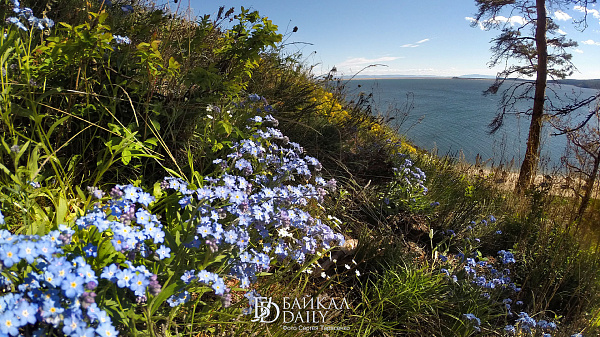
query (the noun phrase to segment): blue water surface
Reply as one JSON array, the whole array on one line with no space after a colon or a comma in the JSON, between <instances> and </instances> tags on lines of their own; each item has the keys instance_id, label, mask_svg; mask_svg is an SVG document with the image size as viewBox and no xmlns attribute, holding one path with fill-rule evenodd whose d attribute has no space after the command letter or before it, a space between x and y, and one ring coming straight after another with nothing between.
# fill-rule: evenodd
<instances>
[{"instance_id":1,"label":"blue water surface","mask_svg":"<svg viewBox=\"0 0 600 337\"><path fill-rule=\"evenodd\" d=\"M517 169L525 152L530 119L527 115L510 115L505 118L504 126L495 133L490 135L488 125L497 113L501 94L485 96L481 93L492 84L494 80L484 79L409 78L411 79L352 80L345 84L351 95L358 95L361 91L367 94L373 93L374 111L384 115L391 113L389 107L396 107L403 111L407 110L406 106L411 105L408 117L398 128L416 145L428 151L436 150L439 155L450 155L463 158L470 163L475 163L477 155L489 165L509 164L514 159L513 169ZM546 122L543 132L541 156L542 160L542 168L549 169L559 168L567 143L566 136L550 136L557 131ZM555 94L562 98L575 95L582 97L597 94L596 90L564 85L550 85L547 95L557 104L561 104ZM590 109L585 106L570 117L575 121L580 120ZM522 112L531 107L532 101L524 101L516 106ZM402 113L396 114L392 111L393 122L400 122Z\"/></svg>"}]
</instances>

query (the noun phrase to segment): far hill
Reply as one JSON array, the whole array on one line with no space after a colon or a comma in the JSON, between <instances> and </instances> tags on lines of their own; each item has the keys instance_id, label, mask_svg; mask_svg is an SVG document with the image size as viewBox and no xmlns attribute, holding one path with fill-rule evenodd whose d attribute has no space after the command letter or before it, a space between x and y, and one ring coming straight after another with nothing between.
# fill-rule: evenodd
<instances>
[{"instance_id":1,"label":"far hill","mask_svg":"<svg viewBox=\"0 0 600 337\"><path fill-rule=\"evenodd\" d=\"M583 88L596 89L600 90L600 79L586 79L582 80L576 79L564 79L562 80L549 80L548 83L555 83L565 85L571 85ZM487 75L471 74L473 75L464 75L457 77L453 77L453 79L464 79L468 80L473 79L494 79L495 77ZM507 80L526 81L528 79L510 78Z\"/></svg>"},{"instance_id":2,"label":"far hill","mask_svg":"<svg viewBox=\"0 0 600 337\"><path fill-rule=\"evenodd\" d=\"M362 80L369 79L417 79L415 78L425 79L429 78L434 79L446 79L450 77L430 75L357 75L349 78L350 79ZM583 88L596 89L600 90L600 79L587 79L583 80L573 79L565 79L563 80L549 80L548 83L556 83L566 85L571 85ZM473 74L451 77L453 79L470 80L492 80L496 77L489 75ZM526 81L531 81L531 80L519 78L510 78L507 80ZM348 79L347 76L342 76L341 79Z\"/></svg>"},{"instance_id":3,"label":"far hill","mask_svg":"<svg viewBox=\"0 0 600 337\"><path fill-rule=\"evenodd\" d=\"M551 83L556 83L568 85L571 85L583 88L598 89L600 90L600 79L588 79L584 80L568 79L563 79L565 80L548 81Z\"/></svg>"},{"instance_id":4,"label":"far hill","mask_svg":"<svg viewBox=\"0 0 600 337\"><path fill-rule=\"evenodd\" d=\"M463 75L456 77L452 77L455 79L495 79L495 76L490 75L474 74L469 74L467 75Z\"/></svg>"}]
</instances>

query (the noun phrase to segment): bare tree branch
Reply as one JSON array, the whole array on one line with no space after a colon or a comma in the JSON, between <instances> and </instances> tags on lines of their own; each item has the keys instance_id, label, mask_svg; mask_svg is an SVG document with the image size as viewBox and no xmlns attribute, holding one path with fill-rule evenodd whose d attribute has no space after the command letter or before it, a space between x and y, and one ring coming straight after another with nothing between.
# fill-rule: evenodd
<instances>
[{"instance_id":1,"label":"bare tree branch","mask_svg":"<svg viewBox=\"0 0 600 337\"><path fill-rule=\"evenodd\" d=\"M494 67L504 62L505 68L497 74L496 80L483 94L496 94L509 78L514 77L518 79L535 77L535 81L513 82L502 94L497 114L489 125L490 133L497 131L503 124L504 118L507 114L523 114L531 116L525 157L522 163L516 189L521 192L530 187L538 165L541 132L542 126L547 117L556 117L566 115L592 102L596 97L581 100L577 99L564 106L558 106L550 100L547 91L547 79L563 79L573 74L576 69L572 62L572 55L567 52L568 48L576 47L577 43L558 33L559 27L548 14L547 5L570 6L574 5L586 7L597 0L475 0L478 11L472 24L473 28L478 25L485 29L497 28L501 30L500 34L492 40L492 56L488 65ZM532 100L532 107L521 112L517 107L517 101ZM515 21L510 20L517 15L525 19L517 28L513 27ZM551 88L548 93L558 98L558 93ZM499 16L507 11L511 14L508 19ZM589 120L590 116L583 125Z\"/></svg>"}]
</instances>

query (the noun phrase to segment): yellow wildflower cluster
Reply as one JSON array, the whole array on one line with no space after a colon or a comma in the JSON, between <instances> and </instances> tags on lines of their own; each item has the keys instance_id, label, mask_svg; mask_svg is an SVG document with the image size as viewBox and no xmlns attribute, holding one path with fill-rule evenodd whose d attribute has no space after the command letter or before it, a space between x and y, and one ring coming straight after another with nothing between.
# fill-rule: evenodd
<instances>
[{"instance_id":1,"label":"yellow wildflower cluster","mask_svg":"<svg viewBox=\"0 0 600 337\"><path fill-rule=\"evenodd\" d=\"M392 143L396 144L400 144L400 147L394 147L392 151L394 153L416 153L417 151L414 147L399 137L399 135L388 127L379 123L375 122L370 125L369 130L370 134L381 139L388 139Z\"/></svg>"},{"instance_id":2,"label":"yellow wildflower cluster","mask_svg":"<svg viewBox=\"0 0 600 337\"><path fill-rule=\"evenodd\" d=\"M316 104L317 114L327 118L330 123L339 124L351 120L352 116L343 107L337 98L331 93L320 87L318 87L313 92L313 96L311 97L311 101ZM376 122L369 122L363 121L359 128L365 131L371 136L388 139L393 143L401 144L401 146L396 148L394 152L411 153L415 153L417 152L415 148L406 142L400 139L397 134L384 125Z\"/></svg>"},{"instance_id":3,"label":"yellow wildflower cluster","mask_svg":"<svg viewBox=\"0 0 600 337\"><path fill-rule=\"evenodd\" d=\"M397 133L385 126L378 123L372 123L370 130L371 134L377 137L382 138L388 139L391 143L396 144L400 144L400 146L392 148L392 153L411 153L416 154L417 152L416 148L399 137Z\"/></svg>"},{"instance_id":4,"label":"yellow wildflower cluster","mask_svg":"<svg viewBox=\"0 0 600 337\"><path fill-rule=\"evenodd\" d=\"M328 92L321 88L317 88L313 93L313 98L312 96L311 101L316 103L316 109L318 114L327 117L330 122L335 123L339 123L344 122L350 119L350 115L342 106L339 101L335 98L331 92Z\"/></svg>"},{"instance_id":5,"label":"yellow wildflower cluster","mask_svg":"<svg viewBox=\"0 0 600 337\"><path fill-rule=\"evenodd\" d=\"M373 123L370 128L370 131L374 136L381 137L386 135L386 132L382 126L378 123Z\"/></svg>"},{"instance_id":6,"label":"yellow wildflower cluster","mask_svg":"<svg viewBox=\"0 0 600 337\"><path fill-rule=\"evenodd\" d=\"M401 146L401 148L405 151L403 152L407 152L411 153L416 154L417 152L416 148L411 145L408 143L404 141L402 141Z\"/></svg>"}]
</instances>

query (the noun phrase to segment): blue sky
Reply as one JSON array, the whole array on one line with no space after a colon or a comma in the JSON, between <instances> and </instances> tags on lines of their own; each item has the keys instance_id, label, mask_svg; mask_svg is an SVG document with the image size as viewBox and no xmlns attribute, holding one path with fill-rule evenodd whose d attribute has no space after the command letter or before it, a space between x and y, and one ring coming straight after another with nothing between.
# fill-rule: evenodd
<instances>
[{"instance_id":1,"label":"blue sky","mask_svg":"<svg viewBox=\"0 0 600 337\"><path fill-rule=\"evenodd\" d=\"M475 1L463 0L436 0L418 1L396 0L317 0L275 1L255 0L216 1L210 0L179 0L180 12L191 6L195 15L216 14L220 5L235 7L238 13L240 6L257 10L278 25L281 33L287 33L287 52L301 52L306 63L314 66L313 72L317 75L325 73L335 66L339 75L352 75L372 64L384 65L362 70L361 75L422 75L455 76L467 74L480 74L495 75L500 68L489 69L487 65L491 55L489 41L498 34L497 30L485 31L477 27L471 27L469 19L476 11ZM578 42L579 46L571 50L573 62L579 70L570 78L600 78L600 6L590 7L588 13L588 28L582 33L572 24L573 18L581 18L583 14L571 6L570 8L547 8L567 37ZM512 18L513 25L519 25L519 17ZM293 26L298 26L298 32L291 34Z\"/></svg>"}]
</instances>

